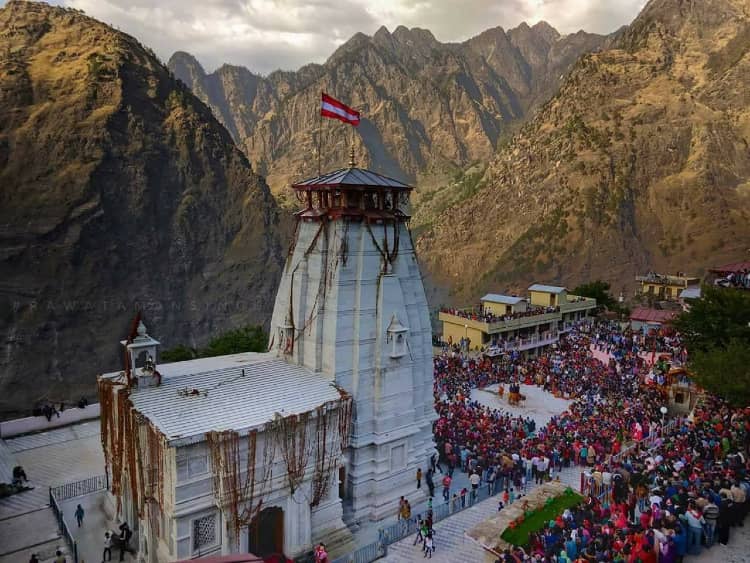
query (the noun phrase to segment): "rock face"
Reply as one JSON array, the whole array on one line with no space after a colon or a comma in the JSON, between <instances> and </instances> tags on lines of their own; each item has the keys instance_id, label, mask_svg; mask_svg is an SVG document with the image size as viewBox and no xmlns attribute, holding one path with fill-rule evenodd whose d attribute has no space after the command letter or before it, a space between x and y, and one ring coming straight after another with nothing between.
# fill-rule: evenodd
<instances>
[{"instance_id":1,"label":"rock face","mask_svg":"<svg viewBox=\"0 0 750 563\"><path fill-rule=\"evenodd\" d=\"M746 0L653 0L627 29L622 32L613 48L581 56L555 96L491 161L472 196L446 209L417 241L420 257L438 283L452 285L455 300L469 300L487 290L517 289L536 279L567 284L603 277L617 291L633 282L633 274L651 269L701 274L705 268L746 255L750 242L750 9Z\"/></svg>"},{"instance_id":2,"label":"rock face","mask_svg":"<svg viewBox=\"0 0 750 563\"><path fill-rule=\"evenodd\" d=\"M398 27L392 34L384 26L371 37L360 33L341 46L323 65L310 64L295 72L276 72L262 78L242 67L223 66L209 75L189 53L175 53L168 66L214 111L283 203L289 181L317 173L317 143L322 141L321 162L323 170L343 166L348 160L348 144L353 139L357 148L358 164L382 173L417 182L462 167L477 161L487 161L494 153L499 140L541 102L549 98L558 87L560 78L580 54L601 47L608 38L583 32L563 37L544 22L531 27L525 24L506 32L499 26L460 44L442 44L426 29ZM317 116L321 90L362 111L363 121L356 130L327 120L321 123Z\"/></svg>"},{"instance_id":3,"label":"rock face","mask_svg":"<svg viewBox=\"0 0 750 563\"><path fill-rule=\"evenodd\" d=\"M168 346L179 342L200 343L220 330L269 319L284 252L280 232L286 228L269 190L209 110L146 49L134 39L75 11L42 4L10 1L0 11L0 415L27 413L35 401L73 399L93 393L96 372L122 365L118 341L126 336L135 311L141 309L152 334Z\"/></svg>"}]
</instances>

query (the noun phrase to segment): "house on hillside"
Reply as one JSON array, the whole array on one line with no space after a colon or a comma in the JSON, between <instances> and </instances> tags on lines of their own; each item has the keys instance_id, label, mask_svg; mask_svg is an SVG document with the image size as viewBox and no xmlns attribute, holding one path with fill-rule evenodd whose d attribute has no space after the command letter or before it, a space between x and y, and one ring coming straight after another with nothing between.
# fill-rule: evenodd
<instances>
[{"instance_id":1,"label":"house on hillside","mask_svg":"<svg viewBox=\"0 0 750 563\"><path fill-rule=\"evenodd\" d=\"M631 329L646 332L652 329L659 330L663 326L669 324L677 315L679 311L654 309L646 307L637 307L631 313L630 317Z\"/></svg>"},{"instance_id":2,"label":"house on hillside","mask_svg":"<svg viewBox=\"0 0 750 563\"><path fill-rule=\"evenodd\" d=\"M466 308L442 308L438 317L442 324L442 339L450 343L468 343L469 349L491 348L495 353L517 351L527 355L536 355L559 340L559 335L571 329L574 323L586 317L596 309L596 300L568 294L565 288L534 283L529 289L529 298L489 293L482 297L478 307Z\"/></svg>"},{"instance_id":3,"label":"house on hillside","mask_svg":"<svg viewBox=\"0 0 750 563\"><path fill-rule=\"evenodd\" d=\"M636 276L636 280L639 284L638 293L643 296L652 298L656 300L668 300L677 301L681 291L689 287L700 285L700 278L692 276L688 276L681 272L674 275L664 274L659 274L650 272L642 276Z\"/></svg>"}]
</instances>

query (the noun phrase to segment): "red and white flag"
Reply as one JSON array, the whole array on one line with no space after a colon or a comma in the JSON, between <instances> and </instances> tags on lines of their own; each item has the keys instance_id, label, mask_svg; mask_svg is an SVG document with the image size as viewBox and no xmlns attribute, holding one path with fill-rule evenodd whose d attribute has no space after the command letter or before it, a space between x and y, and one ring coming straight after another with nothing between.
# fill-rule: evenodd
<instances>
[{"instance_id":1,"label":"red and white flag","mask_svg":"<svg viewBox=\"0 0 750 563\"><path fill-rule=\"evenodd\" d=\"M339 120L345 123L348 123L354 126L358 125L360 121L360 113L326 94L322 92L320 116L321 116Z\"/></svg>"}]
</instances>

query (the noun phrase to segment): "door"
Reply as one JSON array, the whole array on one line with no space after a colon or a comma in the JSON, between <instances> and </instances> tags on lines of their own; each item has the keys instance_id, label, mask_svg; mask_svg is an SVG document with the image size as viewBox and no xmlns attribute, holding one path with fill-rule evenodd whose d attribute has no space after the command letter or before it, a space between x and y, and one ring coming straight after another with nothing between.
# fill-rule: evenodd
<instances>
[{"instance_id":1,"label":"door","mask_svg":"<svg viewBox=\"0 0 750 563\"><path fill-rule=\"evenodd\" d=\"M249 526L248 535L249 533L248 551L251 553L260 557L265 557L275 553L283 554L284 522L283 510L278 507L272 507L262 510Z\"/></svg>"}]
</instances>

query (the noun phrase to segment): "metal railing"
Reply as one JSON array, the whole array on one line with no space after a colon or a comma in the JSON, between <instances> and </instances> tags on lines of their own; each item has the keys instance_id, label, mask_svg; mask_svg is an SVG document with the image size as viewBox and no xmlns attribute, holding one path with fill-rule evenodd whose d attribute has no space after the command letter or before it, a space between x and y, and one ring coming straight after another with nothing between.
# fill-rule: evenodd
<instances>
[{"instance_id":1,"label":"metal railing","mask_svg":"<svg viewBox=\"0 0 750 563\"><path fill-rule=\"evenodd\" d=\"M401 520L391 525L380 528L378 540L362 547L353 552L335 559L332 563L370 563L386 555L388 546L400 540L416 533L418 528L418 519L415 517L408 520ZM447 502L435 503L432 508L433 524L461 511L469 508L491 497L495 496L500 492L500 488L495 484L494 491L490 493L489 484L485 483L479 487L475 495L472 491L467 492L462 503L460 496ZM427 516L428 508L423 506L424 516Z\"/></svg>"},{"instance_id":2,"label":"metal railing","mask_svg":"<svg viewBox=\"0 0 750 563\"><path fill-rule=\"evenodd\" d=\"M611 484L605 484L602 482L598 481L592 476L586 477L582 471L581 476L581 494L584 496L593 496L600 500L604 500L605 499L610 500L612 491Z\"/></svg>"},{"instance_id":3,"label":"metal railing","mask_svg":"<svg viewBox=\"0 0 750 563\"><path fill-rule=\"evenodd\" d=\"M612 455L609 460L608 464L620 463L634 450L652 449L662 442L663 437L669 433L677 424L681 423L681 419L677 417L670 420L663 426L659 432L653 432L648 436L637 442L632 443L626 447L617 454Z\"/></svg>"},{"instance_id":4,"label":"metal railing","mask_svg":"<svg viewBox=\"0 0 750 563\"><path fill-rule=\"evenodd\" d=\"M432 509L433 519L433 523L440 521L448 517L471 507L489 498L497 495L500 491L500 487L495 484L495 490L490 494L487 483L485 483L477 489L476 495L471 491L467 492L462 502L460 496L447 502L438 503L436 501ZM407 521L401 520L388 526L384 527L379 530L379 540L387 546L417 532L418 524L417 518L412 518ZM428 515L426 507L424 516Z\"/></svg>"},{"instance_id":5,"label":"metal railing","mask_svg":"<svg viewBox=\"0 0 750 563\"><path fill-rule=\"evenodd\" d=\"M386 555L387 553L387 546L379 540L364 546L351 553L333 560L333 563L370 563Z\"/></svg>"},{"instance_id":6,"label":"metal railing","mask_svg":"<svg viewBox=\"0 0 750 563\"><path fill-rule=\"evenodd\" d=\"M64 484L50 488L50 494L54 496L58 501L62 501L76 497L107 489L108 487L108 475L104 474L73 482Z\"/></svg>"},{"instance_id":7,"label":"metal railing","mask_svg":"<svg viewBox=\"0 0 750 563\"><path fill-rule=\"evenodd\" d=\"M73 562L78 563L78 558L77 543L72 534L64 517L63 512L53 492L53 488L49 488L50 505L53 511L61 533L71 549L73 556Z\"/></svg>"}]
</instances>

